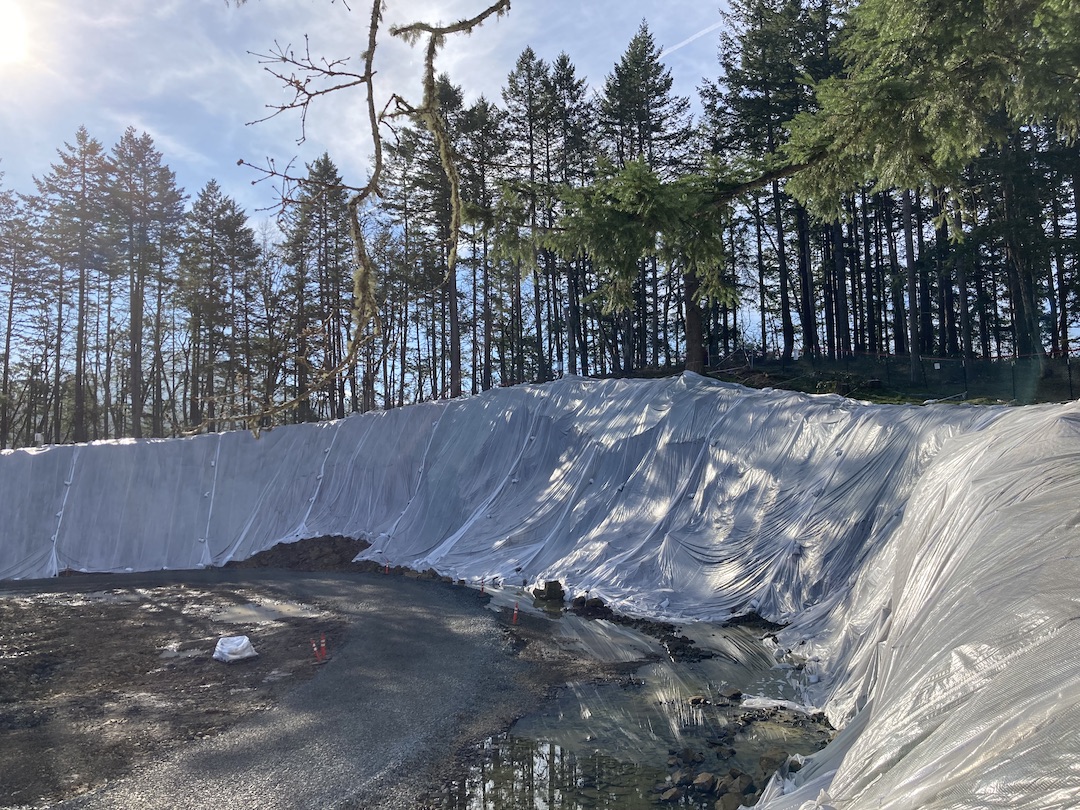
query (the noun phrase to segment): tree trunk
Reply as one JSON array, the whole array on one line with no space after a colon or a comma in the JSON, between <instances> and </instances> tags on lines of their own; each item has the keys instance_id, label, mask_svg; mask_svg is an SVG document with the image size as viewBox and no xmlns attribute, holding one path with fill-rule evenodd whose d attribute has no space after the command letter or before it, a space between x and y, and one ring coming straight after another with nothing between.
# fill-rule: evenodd
<instances>
[{"instance_id":1,"label":"tree trunk","mask_svg":"<svg viewBox=\"0 0 1080 810\"><path fill-rule=\"evenodd\" d=\"M910 382L917 382L919 378L920 363L917 274L914 251L911 192L905 189L902 194L902 223L906 256L908 307L908 337L910 349Z\"/></svg>"},{"instance_id":2,"label":"tree trunk","mask_svg":"<svg viewBox=\"0 0 1080 810\"><path fill-rule=\"evenodd\" d=\"M787 260L781 195L778 180L773 180L772 189L776 234L776 243L779 280L781 327L783 345L781 357L786 362L792 359L794 348L795 331L791 311L791 303Z\"/></svg>"},{"instance_id":3,"label":"tree trunk","mask_svg":"<svg viewBox=\"0 0 1080 810\"><path fill-rule=\"evenodd\" d=\"M459 398L462 394L462 369L460 325L457 276L456 268L448 269L446 285L446 291L448 310L450 345L449 349L450 359L450 397Z\"/></svg>"},{"instance_id":4,"label":"tree trunk","mask_svg":"<svg viewBox=\"0 0 1080 810\"><path fill-rule=\"evenodd\" d=\"M838 353L843 357L849 357L852 351L848 301L846 260L844 235L841 223L837 221L832 224L833 257L836 280L836 287L835 294L836 298L837 346Z\"/></svg>"},{"instance_id":5,"label":"tree trunk","mask_svg":"<svg viewBox=\"0 0 1080 810\"><path fill-rule=\"evenodd\" d=\"M77 443L86 442L88 438L86 419L85 362L87 350L88 297L87 292L87 281L88 271L84 266L79 268L77 298L75 364L74 383L73 425L73 441Z\"/></svg>"},{"instance_id":6,"label":"tree trunk","mask_svg":"<svg viewBox=\"0 0 1080 810\"><path fill-rule=\"evenodd\" d=\"M815 302L810 250L809 219L805 208L796 202L796 220L799 251L800 315L804 353L816 357L820 349L817 336Z\"/></svg>"},{"instance_id":7,"label":"tree trunk","mask_svg":"<svg viewBox=\"0 0 1080 810\"><path fill-rule=\"evenodd\" d=\"M866 334L866 347L872 353L877 353L882 349L879 340L880 333L875 296L875 277L871 251L871 226L865 189L860 192L860 203L863 232L864 292L866 314L865 318Z\"/></svg>"},{"instance_id":8,"label":"tree trunk","mask_svg":"<svg viewBox=\"0 0 1080 810\"><path fill-rule=\"evenodd\" d=\"M685 330L686 338L685 366L687 371L703 374L705 366L701 307L696 299L699 288L699 282L695 272L689 271L683 274Z\"/></svg>"}]
</instances>

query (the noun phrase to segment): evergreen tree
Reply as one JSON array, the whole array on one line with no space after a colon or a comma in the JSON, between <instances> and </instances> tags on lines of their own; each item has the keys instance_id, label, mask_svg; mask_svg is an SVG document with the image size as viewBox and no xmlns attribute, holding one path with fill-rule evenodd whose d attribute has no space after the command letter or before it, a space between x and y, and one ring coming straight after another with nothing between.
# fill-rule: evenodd
<instances>
[{"instance_id":1,"label":"evergreen tree","mask_svg":"<svg viewBox=\"0 0 1080 810\"><path fill-rule=\"evenodd\" d=\"M660 62L660 51L644 19L612 73L606 78L599 105L599 121L602 140L608 154L617 167L621 167L632 161L641 159L663 179L672 179L688 159L687 149L691 141L692 129L688 99L672 94L673 80L670 70Z\"/></svg>"},{"instance_id":2,"label":"evergreen tree","mask_svg":"<svg viewBox=\"0 0 1080 810\"><path fill-rule=\"evenodd\" d=\"M131 437L143 437L144 402L146 397L144 343L147 283L156 275L160 284L173 274L171 266L179 241L183 212L184 193L176 184L175 174L162 162L162 156L147 133L137 135L134 127L129 127L112 150L109 181L111 240L119 265L126 267L129 310L129 345L131 420ZM153 415L154 435L161 435L161 417L155 411Z\"/></svg>"},{"instance_id":3,"label":"evergreen tree","mask_svg":"<svg viewBox=\"0 0 1080 810\"><path fill-rule=\"evenodd\" d=\"M577 77L575 65L564 51L556 59L551 67L550 90L555 159L554 178L561 186L580 187L592 178L595 166L596 143L591 130L595 115L594 105L588 96L586 79ZM588 374L589 356L585 318L589 286L586 275L587 261L583 256L568 260L565 271L567 291L567 351L570 373Z\"/></svg>"},{"instance_id":4,"label":"evergreen tree","mask_svg":"<svg viewBox=\"0 0 1080 810\"><path fill-rule=\"evenodd\" d=\"M234 200L225 195L216 181L210 180L199 193L187 217L181 259L181 302L187 312L188 336L186 380L187 421L190 427L217 431L219 418L235 418L236 414L227 412L235 393L235 369L230 368L235 334L235 296L238 280L257 263L259 252L254 232L247 226L245 213Z\"/></svg>"},{"instance_id":5,"label":"evergreen tree","mask_svg":"<svg viewBox=\"0 0 1080 810\"><path fill-rule=\"evenodd\" d=\"M494 270L490 240L499 178L504 174L503 169L510 147L506 113L482 96L465 110L461 120L460 144L462 171L462 192L471 213L470 255L465 263L472 268L471 340L472 352L472 393L493 387L493 355L495 324L492 299L494 294Z\"/></svg>"},{"instance_id":6,"label":"evergreen tree","mask_svg":"<svg viewBox=\"0 0 1080 810\"><path fill-rule=\"evenodd\" d=\"M687 161L692 129L688 98L672 95L673 79L670 72L660 61L660 52L644 20L620 60L606 79L599 103L599 120L602 146L616 167L621 168L640 161L661 180L674 179ZM658 314L661 296L661 284L656 257L652 255L639 259L639 278L634 284L633 304L621 312L622 353L621 364L623 370L628 371L636 365L657 364L659 332ZM668 278L663 281L668 288L675 287L678 281Z\"/></svg>"},{"instance_id":7,"label":"evergreen tree","mask_svg":"<svg viewBox=\"0 0 1080 810\"><path fill-rule=\"evenodd\" d=\"M35 280L33 275L38 260L33 228L24 204L12 190L0 189L0 450L15 443L16 421L19 409L16 395L14 375L19 362L19 346L25 338L16 327L29 304ZM24 412L30 403L23 402ZM24 397L30 392L23 390Z\"/></svg>"},{"instance_id":8,"label":"evergreen tree","mask_svg":"<svg viewBox=\"0 0 1080 810\"><path fill-rule=\"evenodd\" d=\"M88 441L87 378L88 323L90 306L90 274L95 271L104 272L112 258L108 255L105 236L108 178L108 162L101 143L90 136L85 127L77 129L74 145L68 143L58 152L59 160L44 177L35 180L45 215L44 241L50 262L53 266L56 291L56 336L54 364L54 442L62 442L61 425L62 396L60 388L65 320L65 302L68 291L68 272L74 272L76 330L74 356L72 432L74 442Z\"/></svg>"},{"instance_id":9,"label":"evergreen tree","mask_svg":"<svg viewBox=\"0 0 1080 810\"><path fill-rule=\"evenodd\" d=\"M517 169L516 176L520 181L520 202L524 207L524 222L531 233L536 233L543 222L549 186L547 169L550 165L552 105L550 67L527 46L519 57L502 93L506 107L512 159ZM540 380L551 376L544 355L543 286L540 279L541 256L535 251L528 258L527 266L531 271L533 292L534 354ZM520 286L514 290L515 302L521 298Z\"/></svg>"},{"instance_id":10,"label":"evergreen tree","mask_svg":"<svg viewBox=\"0 0 1080 810\"><path fill-rule=\"evenodd\" d=\"M293 330L297 392L301 399L297 414L300 421L313 419L308 378L313 373L319 382L316 393L326 406L323 416L342 419L345 414L345 380L347 370L340 368L345 360L348 337L352 270L350 237L343 180L329 155L325 153L308 167L308 177L301 187L295 213L285 229L285 259L292 269L288 285L292 292L295 317Z\"/></svg>"},{"instance_id":11,"label":"evergreen tree","mask_svg":"<svg viewBox=\"0 0 1080 810\"><path fill-rule=\"evenodd\" d=\"M806 78L823 78L837 68L830 46L835 27L828 2L806 7L801 0L734 0L727 15L731 30L722 38L719 56L721 75L718 81L704 83L701 89L708 141L711 151L733 164L744 163L760 174L766 174L786 141L788 125L798 113L814 109L815 99ZM811 270L809 221L804 211L785 194L781 179L775 176L769 179L773 254L775 258L783 359L790 359L794 353L795 329L789 247L789 218L794 215L799 276L798 295L803 350L813 352L816 345L816 308Z\"/></svg>"}]
</instances>

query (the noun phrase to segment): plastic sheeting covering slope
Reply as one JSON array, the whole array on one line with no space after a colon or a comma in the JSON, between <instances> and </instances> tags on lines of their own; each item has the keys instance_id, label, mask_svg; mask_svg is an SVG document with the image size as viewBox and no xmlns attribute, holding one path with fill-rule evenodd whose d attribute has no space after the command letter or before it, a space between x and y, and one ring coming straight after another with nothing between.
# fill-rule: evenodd
<instances>
[{"instance_id":1,"label":"plastic sheeting covering slope","mask_svg":"<svg viewBox=\"0 0 1080 810\"><path fill-rule=\"evenodd\" d=\"M949 434L980 427L998 411L957 408L875 408L838 398L745 390L686 375L663 381L564 381L554 386L512 389L469 402L443 418L443 428L433 432L413 500L391 529L376 537L366 556L475 579L497 577L513 581L558 578L580 590L588 589L637 612L697 618L723 618L753 609L772 619L786 619L826 596L851 577L878 536L890 530L918 474Z\"/></svg>"},{"instance_id":2,"label":"plastic sheeting covering slope","mask_svg":"<svg viewBox=\"0 0 1080 810\"><path fill-rule=\"evenodd\" d=\"M851 720L844 732L799 775L800 788L762 804L770 808L817 808L820 789L828 790L824 806L863 808L1068 808L1080 807L1080 772L1075 765L1080 743L1080 667L1075 656L1080 644L1080 405L1009 410L983 432L950 441L920 480L901 523L845 600L830 611L809 611L781 635L780 642L821 658L826 676L817 695L839 724Z\"/></svg>"},{"instance_id":3,"label":"plastic sheeting covering slope","mask_svg":"<svg viewBox=\"0 0 1080 810\"><path fill-rule=\"evenodd\" d=\"M777 643L809 661L807 698L846 730L787 786L775 785L763 807L811 807L822 789L840 807L1062 807L1080 804L1080 773L1069 765L1080 722L1075 706L1080 683L1074 663L1080 582L1074 561L1080 474L1080 412L1076 405L1020 409L868 406L848 400L744 389L688 375L657 381L564 380L548 385L500 390L472 398L265 432L260 440L242 432L170 441L119 442L0 453L0 578L50 576L65 568L111 571L218 565L285 541L326 534L366 537L373 543L366 556L472 579L562 580L574 590L592 589L625 609L664 617L719 618L748 610L791 623Z\"/></svg>"},{"instance_id":4,"label":"plastic sheeting covering slope","mask_svg":"<svg viewBox=\"0 0 1080 810\"><path fill-rule=\"evenodd\" d=\"M499 390L482 396L264 432L260 440L241 432L166 441L115 442L4 453L0 458L0 520L7 536L0 556L0 578L47 576L64 569L111 571L220 565L282 542L329 533L371 539L369 557L474 579L540 580L554 577L644 613L714 619L753 609L772 619L786 619L839 590L893 526L916 479L949 435L979 428L999 410L874 407L841 399L749 390L688 375L674 379L647 381L564 380L554 384Z\"/></svg>"}]
</instances>

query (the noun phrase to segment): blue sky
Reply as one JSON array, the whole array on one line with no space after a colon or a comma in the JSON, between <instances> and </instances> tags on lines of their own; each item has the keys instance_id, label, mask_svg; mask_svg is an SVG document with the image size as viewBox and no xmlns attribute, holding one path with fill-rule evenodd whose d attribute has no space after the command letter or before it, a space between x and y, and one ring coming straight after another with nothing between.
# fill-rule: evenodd
<instances>
[{"instance_id":1,"label":"blue sky","mask_svg":"<svg viewBox=\"0 0 1080 810\"><path fill-rule=\"evenodd\" d=\"M367 0L252 0L237 9L221 0L0 0L0 165L4 187L32 192L32 176L46 174L63 142L72 142L80 124L110 149L128 125L149 133L191 196L213 177L255 217L275 200L268 183L252 185L258 173L236 165L238 159L261 165L270 157L280 166L295 158L300 166L328 150L348 181L363 182L371 149L362 90L346 91L322 100L309 113L305 143L297 145L302 129L298 115L286 114L267 122L250 124L268 113L266 106L288 98L278 81L264 71L254 53L267 53L276 43L303 49L306 34L313 55L358 58L366 42ZM645 18L675 78L675 92L694 99L702 76L715 77L720 15L718 0L515 0L507 17L490 20L470 37L450 37L436 64L472 99L482 94L495 101L520 52L530 44L540 57L551 61L564 49L594 88L600 87ZM392 92L419 101L422 51L394 40L385 31L377 51L377 89L385 98ZM489 0L389 0L384 26L417 21L448 22L479 13ZM10 36L13 12L25 18L25 54L19 58Z\"/></svg>"}]
</instances>

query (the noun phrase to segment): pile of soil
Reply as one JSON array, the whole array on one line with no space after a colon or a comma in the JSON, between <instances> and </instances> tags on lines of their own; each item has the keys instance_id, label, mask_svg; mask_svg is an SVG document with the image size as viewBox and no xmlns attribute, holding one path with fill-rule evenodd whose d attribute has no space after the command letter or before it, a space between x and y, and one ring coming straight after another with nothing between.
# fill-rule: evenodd
<instances>
[{"instance_id":1,"label":"pile of soil","mask_svg":"<svg viewBox=\"0 0 1080 810\"><path fill-rule=\"evenodd\" d=\"M377 568L376 564L369 562L353 563L354 558L371 545L365 541L341 536L326 536L292 543L280 543L244 560L227 562L225 567L246 570L266 568L283 568L296 571L311 572L352 571L371 571Z\"/></svg>"}]
</instances>

